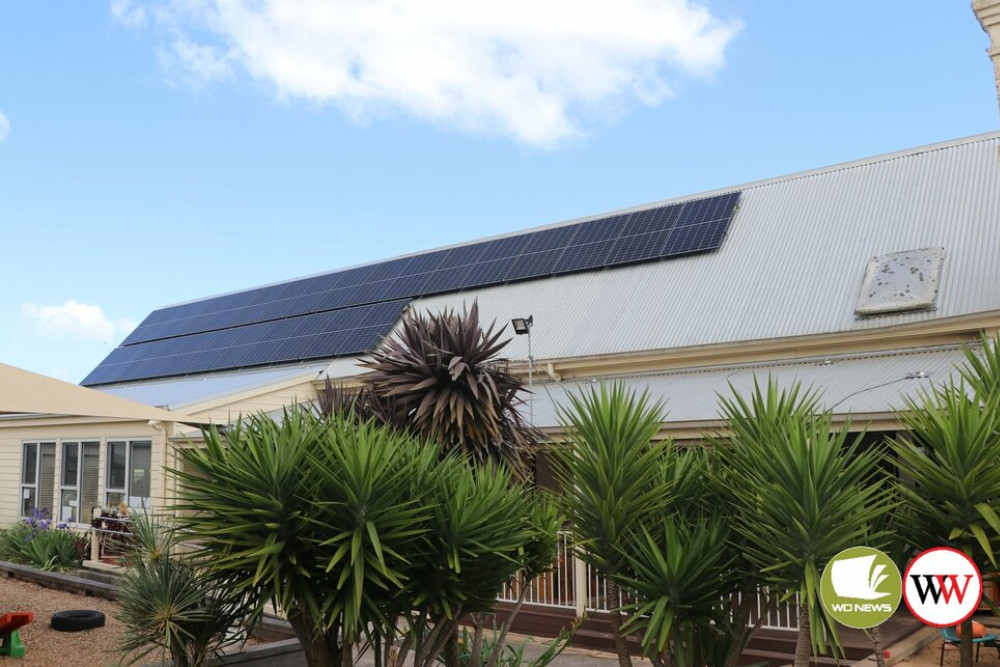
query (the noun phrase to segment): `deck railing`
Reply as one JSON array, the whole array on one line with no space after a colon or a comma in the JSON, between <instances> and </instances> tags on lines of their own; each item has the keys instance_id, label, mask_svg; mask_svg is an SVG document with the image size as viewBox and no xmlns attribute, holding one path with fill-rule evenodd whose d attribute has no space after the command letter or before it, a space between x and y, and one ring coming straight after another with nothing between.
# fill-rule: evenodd
<instances>
[{"instance_id":1,"label":"deck railing","mask_svg":"<svg viewBox=\"0 0 1000 667\"><path fill-rule=\"evenodd\" d=\"M614 607L610 597L607 579L576 556L568 533L560 533L556 561L552 570L527 583L527 591L524 599L525 603L534 605L574 609L579 617L588 611L607 611ZM762 628L769 629L794 630L798 628L798 597L778 603L765 589L757 594L756 603L751 610L749 622L753 624L763 616ZM521 592L521 584L516 577L514 582L506 586L498 598L505 602L516 602Z\"/></svg>"}]
</instances>

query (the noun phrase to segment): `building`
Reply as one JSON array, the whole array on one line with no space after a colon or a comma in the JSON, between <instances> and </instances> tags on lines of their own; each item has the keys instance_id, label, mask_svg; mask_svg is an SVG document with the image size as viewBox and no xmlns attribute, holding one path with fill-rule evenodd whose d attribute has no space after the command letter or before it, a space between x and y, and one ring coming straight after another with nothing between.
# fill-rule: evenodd
<instances>
[{"instance_id":1,"label":"building","mask_svg":"<svg viewBox=\"0 0 1000 667\"><path fill-rule=\"evenodd\" d=\"M515 336L506 350L513 370L531 376L533 394L526 408L537 427L557 432L556 406L566 394L596 381L620 379L665 399L670 414L662 432L684 441L718 425L716 393L748 389L754 378L773 374L783 383L798 381L817 387L838 417L875 433L895 431L902 396L949 378L963 346L1000 329L1000 132L967 138L449 247L155 310L82 383L102 394L148 406L156 416L75 410L71 401L42 411L6 406L0 420L0 526L39 506L62 518L85 521L93 505L168 505L173 490L164 469L174 464L170 443L197 439L199 422L225 423L240 415L312 400L327 377L350 385L361 371L356 362L396 326L405 308L434 311L478 302L483 321L533 317L530 336Z\"/></svg>"}]
</instances>

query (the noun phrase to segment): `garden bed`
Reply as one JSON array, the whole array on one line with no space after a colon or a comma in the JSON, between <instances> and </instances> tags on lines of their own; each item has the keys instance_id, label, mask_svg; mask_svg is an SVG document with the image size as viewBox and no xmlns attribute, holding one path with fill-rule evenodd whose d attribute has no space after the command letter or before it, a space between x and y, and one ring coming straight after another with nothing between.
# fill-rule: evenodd
<instances>
[{"instance_id":1,"label":"garden bed","mask_svg":"<svg viewBox=\"0 0 1000 667\"><path fill-rule=\"evenodd\" d=\"M82 595L62 590L51 589L33 582L12 578L0 579L0 614L15 611L29 611L34 613L35 621L20 630L21 638L27 649L26 657L18 660L2 659L18 667L68 667L118 665L119 655L116 646L125 629L113 616L116 604L109 599ZM52 613L67 609L95 609L107 615L105 627L74 633L57 632L48 626Z\"/></svg>"}]
</instances>

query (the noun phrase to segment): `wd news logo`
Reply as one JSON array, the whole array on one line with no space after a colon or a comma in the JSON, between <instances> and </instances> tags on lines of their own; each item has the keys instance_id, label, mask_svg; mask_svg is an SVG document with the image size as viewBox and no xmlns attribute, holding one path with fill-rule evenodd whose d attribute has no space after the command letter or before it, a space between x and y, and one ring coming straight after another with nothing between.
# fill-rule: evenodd
<instances>
[{"instance_id":1,"label":"wd news logo","mask_svg":"<svg viewBox=\"0 0 1000 667\"><path fill-rule=\"evenodd\" d=\"M960 623L972 615L980 603L983 590L982 578L976 564L960 551L946 547L938 547L923 552L914 559L906 571L903 594L905 602L914 616L926 624L939 627L952 626Z\"/></svg>"},{"instance_id":2,"label":"wd news logo","mask_svg":"<svg viewBox=\"0 0 1000 667\"><path fill-rule=\"evenodd\" d=\"M820 588L821 602L828 614L845 626L860 629L870 628L879 625L893 615L900 602L902 583L898 569L890 558L881 551L867 547L854 547L842 551L829 562L822 575Z\"/></svg>"}]
</instances>

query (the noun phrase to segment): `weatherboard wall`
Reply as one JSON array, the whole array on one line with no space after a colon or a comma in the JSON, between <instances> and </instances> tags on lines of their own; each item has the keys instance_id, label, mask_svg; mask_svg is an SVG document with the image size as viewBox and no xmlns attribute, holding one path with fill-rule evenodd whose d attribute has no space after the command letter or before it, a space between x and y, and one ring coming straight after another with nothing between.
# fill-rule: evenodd
<instances>
[{"instance_id":1,"label":"weatherboard wall","mask_svg":"<svg viewBox=\"0 0 1000 667\"><path fill-rule=\"evenodd\" d=\"M127 439L150 440L152 457L150 490L153 507L163 507L165 503L165 487L164 464L167 451L165 432L152 428L147 421L107 422L83 418L46 417L21 418L0 418L0 488L5 490L0 496L0 528L13 524L19 519L23 443L28 442L57 442L55 475L57 495L61 476L61 443L65 441L100 441L99 470L99 493L103 500L107 469L107 441ZM83 517L90 508L81 508Z\"/></svg>"}]
</instances>

